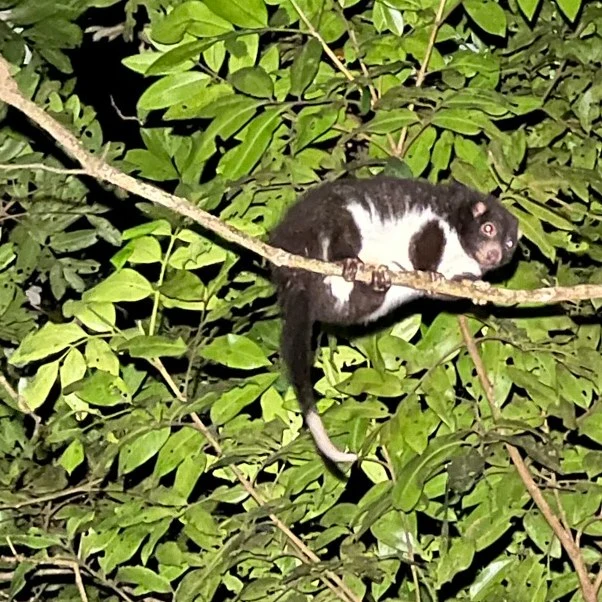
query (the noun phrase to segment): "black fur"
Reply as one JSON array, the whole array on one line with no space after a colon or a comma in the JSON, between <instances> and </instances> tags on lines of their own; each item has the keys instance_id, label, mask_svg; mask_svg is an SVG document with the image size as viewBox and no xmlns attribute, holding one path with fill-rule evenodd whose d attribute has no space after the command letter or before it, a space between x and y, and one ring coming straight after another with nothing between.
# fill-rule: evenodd
<instances>
[{"instance_id":1,"label":"black fur","mask_svg":"<svg viewBox=\"0 0 602 602\"><path fill-rule=\"evenodd\" d=\"M410 242L410 259L415 270L435 272L439 264L442 256L445 244L445 236L440 224L434 220L429 222L418 232L413 236Z\"/></svg>"}]
</instances>

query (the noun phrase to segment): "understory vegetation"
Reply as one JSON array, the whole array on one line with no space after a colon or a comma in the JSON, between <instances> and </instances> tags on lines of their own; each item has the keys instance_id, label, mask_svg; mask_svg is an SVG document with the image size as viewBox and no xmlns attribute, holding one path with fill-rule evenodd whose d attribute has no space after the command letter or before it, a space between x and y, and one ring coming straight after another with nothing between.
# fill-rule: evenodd
<instances>
[{"instance_id":1,"label":"understory vegetation","mask_svg":"<svg viewBox=\"0 0 602 602\"><path fill-rule=\"evenodd\" d=\"M208 601L595 602L602 582L602 373L600 305L602 278L602 2L572 0L250 0L0 0L0 343L0 599L81 601ZM516 260L491 278L505 290L592 284L592 299L515 305L473 304L467 299L415 302L372 329L329 330L319 337L313 377L320 412L337 445L359 453L361 461L337 474L317 455L279 360L280 319L269 274L270 250L257 245L302 191L320 182L346 176L367 177L382 172L440 182L450 179L498 196L520 222L522 237ZM100 86L93 82L117 47L123 61ZM230 227L221 233L203 211Z\"/></svg>"}]
</instances>

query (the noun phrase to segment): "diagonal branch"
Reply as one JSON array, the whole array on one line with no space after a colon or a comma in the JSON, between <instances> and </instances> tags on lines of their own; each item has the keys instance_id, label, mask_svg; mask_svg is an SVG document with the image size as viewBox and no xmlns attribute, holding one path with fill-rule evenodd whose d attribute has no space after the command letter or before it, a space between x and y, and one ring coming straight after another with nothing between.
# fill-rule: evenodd
<instances>
[{"instance_id":1,"label":"diagonal branch","mask_svg":"<svg viewBox=\"0 0 602 602\"><path fill-rule=\"evenodd\" d=\"M52 136L82 167L86 174L99 180L109 183L191 219L226 240L255 253L275 265L307 270L326 275L341 276L343 271L340 265L294 255L273 247L240 231L207 212L196 207L186 199L168 193L150 184L128 175L88 152L77 138L65 127L30 100L23 96L9 70L11 65L0 56L0 99L23 113L42 129ZM503 305L513 305L519 303L554 303L602 298L602 285L585 284L568 287L548 287L532 290L507 290L492 287L485 282L450 281L442 279L434 279L432 274L421 272L393 272L391 280L392 284L405 286L423 291L470 299L476 303L494 302ZM373 275L370 266L362 266L355 279L369 284Z\"/></svg>"},{"instance_id":2,"label":"diagonal branch","mask_svg":"<svg viewBox=\"0 0 602 602\"><path fill-rule=\"evenodd\" d=\"M585 602L597 602L597 590L600 584L595 585L590 579L583 555L570 531L564 527L550 506L535 482L527 466L517 448L509 444L505 444L508 453L526 489L545 519L554 532L575 568ZM494 390L474 340L470 332L466 317L461 315L458 319L461 331L470 356L474 364L488 403L490 407L494 421L498 421L501 416L500 411L495 401Z\"/></svg>"},{"instance_id":3,"label":"diagonal branch","mask_svg":"<svg viewBox=\"0 0 602 602\"><path fill-rule=\"evenodd\" d=\"M307 564L317 564L322 561L274 512L268 511L268 516L274 525L282 532L292 545L300 559ZM343 602L360 602L358 598L339 576L332 571L326 570L320 577L325 585ZM259 506L265 508L268 503L236 465L229 465L230 469L248 494ZM191 412L191 418L196 429L201 432L219 457L223 456L223 450L220 443L203 422L196 412ZM176 398L185 404L186 398L160 360L156 359L150 362L160 373Z\"/></svg>"}]
</instances>

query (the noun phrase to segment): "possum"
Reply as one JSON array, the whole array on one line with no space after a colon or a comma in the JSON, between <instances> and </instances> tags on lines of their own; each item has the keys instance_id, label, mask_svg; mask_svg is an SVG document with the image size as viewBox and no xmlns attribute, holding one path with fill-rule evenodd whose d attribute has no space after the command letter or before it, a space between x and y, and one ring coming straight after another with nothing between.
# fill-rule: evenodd
<instances>
[{"instance_id":1,"label":"possum","mask_svg":"<svg viewBox=\"0 0 602 602\"><path fill-rule=\"evenodd\" d=\"M519 236L517 219L493 196L480 193L458 183L432 184L425 181L379 176L369 179L344 179L319 185L308 192L292 205L270 235L270 244L293 254L342 264L343 276L327 276L300 269L276 266L272 271L283 319L281 355L302 410L305 422L320 453L333 462L354 462L358 456L340 450L332 443L316 409L310 372L313 362L312 334L315 323L350 325L373 322L400 306L425 294L419 290L391 284L389 271L410 270L429 271L447 279L469 278L474 279L509 262L515 252ZM353 281L361 263L375 266L371 284Z\"/></svg>"}]
</instances>

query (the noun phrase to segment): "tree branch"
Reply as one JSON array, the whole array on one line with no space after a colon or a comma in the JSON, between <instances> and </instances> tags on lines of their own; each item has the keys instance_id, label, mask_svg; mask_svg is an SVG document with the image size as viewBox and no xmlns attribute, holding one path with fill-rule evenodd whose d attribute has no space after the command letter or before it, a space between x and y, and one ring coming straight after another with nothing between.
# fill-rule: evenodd
<instances>
[{"instance_id":1,"label":"tree branch","mask_svg":"<svg viewBox=\"0 0 602 602\"><path fill-rule=\"evenodd\" d=\"M317 564L321 562L320 558L274 513L268 511L268 516L272 522L285 536L294 547L299 558L306 564ZM327 569L320 577L325 585L338 597L345 602L360 602L357 597L337 574ZM230 469L248 494L260 507L267 507L266 501L236 465L229 465ZM219 457L223 456L223 449L220 443L207 427L196 412L192 412L190 416L196 429L200 431ZM186 396L182 393L174 380L159 359L150 360L150 362L161 374L175 397L184 404L187 400Z\"/></svg>"},{"instance_id":2,"label":"tree branch","mask_svg":"<svg viewBox=\"0 0 602 602\"><path fill-rule=\"evenodd\" d=\"M294 255L249 236L223 222L218 218L196 207L186 199L168 193L148 183L139 180L122 172L89 153L72 133L33 102L22 95L9 71L11 65L0 56L0 99L23 113L50 135L81 165L85 173L94 178L109 183L191 219L224 239L259 255L275 265L307 270L326 275L342 276L342 269L340 265ZM512 305L524 302L550 304L565 301L589 300L602 297L602 284L583 284L570 287L548 287L531 290L508 290L496 288L485 282L453 281L434 279L431 273L417 272L392 272L391 284L405 286L423 291L470 299L479 304L490 302L502 305ZM372 267L367 265L358 270L356 281L370 283L372 276Z\"/></svg>"},{"instance_id":3,"label":"tree branch","mask_svg":"<svg viewBox=\"0 0 602 602\"><path fill-rule=\"evenodd\" d=\"M576 571L585 602L597 602L597 590L601 584L595 584L590 580L583 556L570 531L564 528L560 520L555 514L535 482L527 466L516 447L509 444L505 444L508 454L529 494L561 543ZM496 422L501 418L501 413L495 401L494 390L474 340L472 336L465 316L459 316L458 319L460 328L470 356L475 366L479 380L482 386L493 417Z\"/></svg>"},{"instance_id":4,"label":"tree branch","mask_svg":"<svg viewBox=\"0 0 602 602\"><path fill-rule=\"evenodd\" d=\"M25 563L31 564L37 566L49 565L50 566L63 567L73 572L77 588L82 602L88 602L88 597L84 586L80 567L78 563L75 559L59 558L41 558L29 557L18 554L11 556L0 556L0 563L6 564L17 565Z\"/></svg>"},{"instance_id":5,"label":"tree branch","mask_svg":"<svg viewBox=\"0 0 602 602\"><path fill-rule=\"evenodd\" d=\"M439 29L444 21L444 11L446 4L446 0L440 0L426 50L415 81L415 87L420 88L425 79ZM405 154L410 146L412 141L407 145L405 144L408 131L407 126L402 129L396 148L396 156L401 157ZM415 107L414 102L407 107L413 111Z\"/></svg>"}]
</instances>

